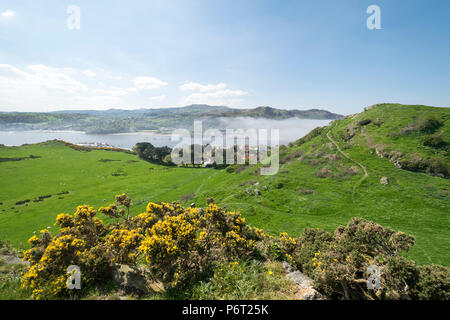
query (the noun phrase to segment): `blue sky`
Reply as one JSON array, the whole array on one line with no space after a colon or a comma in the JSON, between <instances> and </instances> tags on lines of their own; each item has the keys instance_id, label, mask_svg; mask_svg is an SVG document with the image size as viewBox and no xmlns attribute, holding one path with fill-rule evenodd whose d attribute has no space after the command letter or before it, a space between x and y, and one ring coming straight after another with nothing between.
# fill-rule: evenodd
<instances>
[{"instance_id":1,"label":"blue sky","mask_svg":"<svg viewBox=\"0 0 450 320\"><path fill-rule=\"evenodd\" d=\"M196 103L250 107L265 105L288 109L321 108L344 114L357 113L367 105L386 102L450 107L450 1L372 0L245 1L241 0L163 1L60 0L32 1L3 0L0 4L0 111L43 111L67 109L145 108L178 106ZM381 30L368 30L366 8L373 3L381 8ZM67 27L68 5L78 5L81 13L81 29L72 31Z\"/></svg>"}]
</instances>

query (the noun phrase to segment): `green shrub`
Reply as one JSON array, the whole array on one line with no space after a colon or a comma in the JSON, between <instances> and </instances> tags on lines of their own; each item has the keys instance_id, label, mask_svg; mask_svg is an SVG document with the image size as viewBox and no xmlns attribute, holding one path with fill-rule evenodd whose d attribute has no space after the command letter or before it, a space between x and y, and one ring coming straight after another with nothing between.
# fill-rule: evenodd
<instances>
[{"instance_id":1,"label":"green shrub","mask_svg":"<svg viewBox=\"0 0 450 320\"><path fill-rule=\"evenodd\" d=\"M442 148L446 146L446 142L443 140L442 135L443 134L433 134L429 135L426 135L423 139L422 141L423 145L435 148Z\"/></svg>"},{"instance_id":2,"label":"green shrub","mask_svg":"<svg viewBox=\"0 0 450 320\"><path fill-rule=\"evenodd\" d=\"M409 124L405 127L404 127L397 133L392 134L391 136L398 136L407 135L415 132L431 134L433 133L442 126L445 124L441 121L432 116L428 116L428 117L421 118L414 122Z\"/></svg>"},{"instance_id":3,"label":"green shrub","mask_svg":"<svg viewBox=\"0 0 450 320\"><path fill-rule=\"evenodd\" d=\"M385 262L385 266L381 272L381 285L385 290L381 292L380 298L389 299L408 299L415 298L416 287L419 280L419 272L415 263L415 262L401 256L388 256Z\"/></svg>"},{"instance_id":4,"label":"green shrub","mask_svg":"<svg viewBox=\"0 0 450 320\"><path fill-rule=\"evenodd\" d=\"M370 119L364 119L358 122L360 123L357 123L361 126L364 126L369 124L373 121Z\"/></svg>"},{"instance_id":5,"label":"green shrub","mask_svg":"<svg viewBox=\"0 0 450 320\"><path fill-rule=\"evenodd\" d=\"M319 229L305 228L303 232L297 240L297 245L294 251L293 256L297 268L308 274L311 274L313 270L313 265L312 258L314 257L314 253L319 251L324 246L329 242L333 241L333 236L329 232Z\"/></svg>"},{"instance_id":6,"label":"green shrub","mask_svg":"<svg viewBox=\"0 0 450 320\"><path fill-rule=\"evenodd\" d=\"M402 168L406 170L417 172L425 172L429 166L429 164L427 160L423 158L419 155L414 153L410 154L409 154L402 158L398 161L401 167Z\"/></svg>"},{"instance_id":7,"label":"green shrub","mask_svg":"<svg viewBox=\"0 0 450 320\"><path fill-rule=\"evenodd\" d=\"M234 173L235 171L235 166L229 166L226 168L226 172L229 173Z\"/></svg>"},{"instance_id":8,"label":"green shrub","mask_svg":"<svg viewBox=\"0 0 450 320\"><path fill-rule=\"evenodd\" d=\"M151 143L145 142L141 142L143 143L138 143L134 146L133 151L137 153L140 158L146 161L158 163L172 164L170 155L172 150L168 146L160 147L154 147Z\"/></svg>"},{"instance_id":9,"label":"green shrub","mask_svg":"<svg viewBox=\"0 0 450 320\"><path fill-rule=\"evenodd\" d=\"M438 157L434 157L429 160L429 166L428 170L430 173L443 175L444 177L449 178L450 176L450 167L447 162L443 159Z\"/></svg>"},{"instance_id":10,"label":"green shrub","mask_svg":"<svg viewBox=\"0 0 450 320\"><path fill-rule=\"evenodd\" d=\"M333 298L358 299L381 299L386 297L403 298L403 295L399 293L404 286L403 282L407 280L413 285L418 280L411 280L410 270L406 268L408 272L398 273L401 277L384 277L379 290L368 290L367 285L368 273L367 268L372 265L377 266L383 275L392 273L396 270L392 261L398 262L396 258L402 253L406 253L414 243L414 237L401 232L397 232L361 218L352 218L348 224L337 228L333 236L323 231L311 229L306 229L297 241L298 244L293 254L294 260L303 271L313 278L316 286L320 291ZM402 263L395 265L399 270L405 269ZM410 260L401 260L401 262Z\"/></svg>"},{"instance_id":11,"label":"green shrub","mask_svg":"<svg viewBox=\"0 0 450 320\"><path fill-rule=\"evenodd\" d=\"M415 297L419 299L447 300L450 300L450 269L446 267L438 265L428 265L424 266L418 266L419 274L419 280L416 286L416 292Z\"/></svg>"},{"instance_id":12,"label":"green shrub","mask_svg":"<svg viewBox=\"0 0 450 320\"><path fill-rule=\"evenodd\" d=\"M408 154L408 155L398 160L399 165L400 164L401 168L407 170L417 172L425 172L433 174L439 174L445 177L450 177L450 167L445 160L439 157L432 157L428 159L423 158L417 154Z\"/></svg>"},{"instance_id":13,"label":"green shrub","mask_svg":"<svg viewBox=\"0 0 450 320\"><path fill-rule=\"evenodd\" d=\"M418 125L419 130L424 133L433 133L442 126L445 124L441 121L432 116L427 117L419 120Z\"/></svg>"}]
</instances>

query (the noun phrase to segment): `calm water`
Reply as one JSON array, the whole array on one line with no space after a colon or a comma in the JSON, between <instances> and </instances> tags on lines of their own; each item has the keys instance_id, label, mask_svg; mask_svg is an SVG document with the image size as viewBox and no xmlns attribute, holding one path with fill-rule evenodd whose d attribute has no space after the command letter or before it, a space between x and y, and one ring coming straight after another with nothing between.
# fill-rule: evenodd
<instances>
[{"instance_id":1,"label":"calm water","mask_svg":"<svg viewBox=\"0 0 450 320\"><path fill-rule=\"evenodd\" d=\"M82 144L101 143L120 148L131 149L137 142L149 142L156 146L166 146L174 147L179 141L171 141L171 136L146 132L142 132L121 134L85 134L84 132L72 131L0 131L0 143L9 146L18 146L24 144L31 144L56 139L65 141L76 144ZM220 119L222 128L239 129L237 128L247 129L251 128L260 129L280 129L280 144L286 144L302 137L316 127L326 125L331 121L327 120L287 119L283 120L256 119L250 118L236 118L232 119L226 118Z\"/></svg>"}]
</instances>

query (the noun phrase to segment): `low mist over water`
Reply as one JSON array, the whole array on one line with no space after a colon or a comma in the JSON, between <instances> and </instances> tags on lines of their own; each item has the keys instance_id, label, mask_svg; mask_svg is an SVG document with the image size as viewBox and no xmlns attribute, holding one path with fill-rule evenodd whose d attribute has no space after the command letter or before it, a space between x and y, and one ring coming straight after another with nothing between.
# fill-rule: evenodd
<instances>
[{"instance_id":1,"label":"low mist over water","mask_svg":"<svg viewBox=\"0 0 450 320\"><path fill-rule=\"evenodd\" d=\"M221 124L221 128L240 129L238 128L247 129L251 128L258 129L280 129L280 144L287 144L296 140L304 136L316 127L325 126L329 124L332 120L317 120L293 118L281 120L246 118L218 118Z\"/></svg>"},{"instance_id":2,"label":"low mist over water","mask_svg":"<svg viewBox=\"0 0 450 320\"><path fill-rule=\"evenodd\" d=\"M149 142L158 147L166 145L172 147L176 145L179 141L171 141L171 136L167 135L147 132L139 132L116 134L87 134L77 131L0 131L0 143L9 146L18 146L24 144L32 144L56 139L65 141L76 144L106 144L110 146L127 149L132 149L135 144L139 142ZM328 125L331 120L320 120L300 119L294 118L282 120L259 119L249 118L218 118L219 129L248 129L252 128L257 129L280 129L280 144L286 144L302 137L316 127Z\"/></svg>"}]
</instances>

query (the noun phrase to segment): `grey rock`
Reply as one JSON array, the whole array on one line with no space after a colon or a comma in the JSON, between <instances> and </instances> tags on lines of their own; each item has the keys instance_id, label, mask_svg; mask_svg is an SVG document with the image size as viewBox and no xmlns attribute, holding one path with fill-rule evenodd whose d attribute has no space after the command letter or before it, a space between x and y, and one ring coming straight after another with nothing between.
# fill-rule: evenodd
<instances>
[{"instance_id":1,"label":"grey rock","mask_svg":"<svg viewBox=\"0 0 450 320\"><path fill-rule=\"evenodd\" d=\"M0 253L0 261L1 261L5 264L18 264L29 265L29 262L27 261L22 261L22 259L17 257L14 255L7 254L5 255L1 255Z\"/></svg>"},{"instance_id":2,"label":"grey rock","mask_svg":"<svg viewBox=\"0 0 450 320\"><path fill-rule=\"evenodd\" d=\"M162 291L164 290L162 285L151 280L150 272L146 269L140 266L140 268L123 264L118 264L113 271L113 278L116 283L123 288L126 292L147 293L153 291Z\"/></svg>"},{"instance_id":3,"label":"grey rock","mask_svg":"<svg viewBox=\"0 0 450 320\"><path fill-rule=\"evenodd\" d=\"M313 280L301 272L293 268L290 264L283 260L283 266L287 274L287 278L297 284L298 291L295 295L297 299L302 300L322 300L326 298L315 289Z\"/></svg>"},{"instance_id":4,"label":"grey rock","mask_svg":"<svg viewBox=\"0 0 450 320\"><path fill-rule=\"evenodd\" d=\"M295 271L295 270L290 264L285 261L283 261L282 264L285 271L285 272L289 273Z\"/></svg>"}]
</instances>

